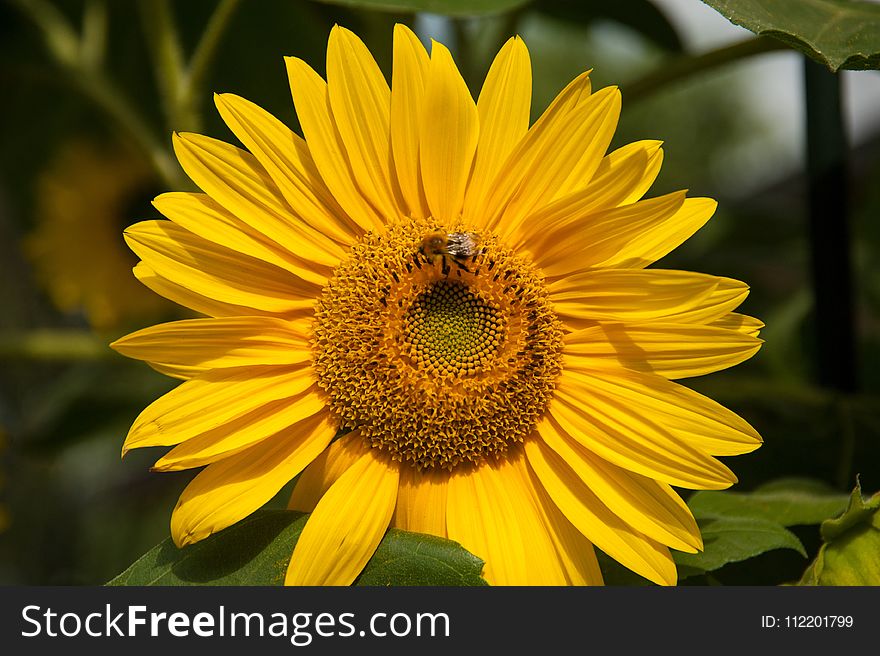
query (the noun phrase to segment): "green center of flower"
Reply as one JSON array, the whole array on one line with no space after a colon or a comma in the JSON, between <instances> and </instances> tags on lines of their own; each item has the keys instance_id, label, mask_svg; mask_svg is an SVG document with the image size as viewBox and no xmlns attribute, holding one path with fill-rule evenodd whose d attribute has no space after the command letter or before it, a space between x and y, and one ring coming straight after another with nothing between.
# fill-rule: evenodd
<instances>
[{"instance_id":1,"label":"green center of flower","mask_svg":"<svg viewBox=\"0 0 880 656\"><path fill-rule=\"evenodd\" d=\"M444 230L423 220L390 226L385 234L366 233L352 248L350 257L339 265L315 308L313 358L319 384L328 396L329 405L343 427L357 430L370 445L418 469L475 465L504 456L508 449L527 438L543 415L561 369L562 327L551 307L541 274L526 257L500 246L494 237L468 232L460 225Z\"/></svg>"},{"instance_id":2,"label":"green center of flower","mask_svg":"<svg viewBox=\"0 0 880 656\"><path fill-rule=\"evenodd\" d=\"M461 282L439 280L419 294L404 315L403 332L406 342L409 346L408 355L423 369L451 375L473 374L489 362L499 350L504 339L504 330L500 309L486 301Z\"/></svg>"}]
</instances>

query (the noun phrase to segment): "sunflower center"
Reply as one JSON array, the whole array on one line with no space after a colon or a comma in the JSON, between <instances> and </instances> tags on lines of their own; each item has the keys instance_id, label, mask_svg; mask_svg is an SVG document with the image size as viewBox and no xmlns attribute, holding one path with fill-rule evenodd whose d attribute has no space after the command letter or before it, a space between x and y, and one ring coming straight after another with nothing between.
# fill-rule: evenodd
<instances>
[{"instance_id":1,"label":"sunflower center","mask_svg":"<svg viewBox=\"0 0 880 656\"><path fill-rule=\"evenodd\" d=\"M457 281L439 280L423 290L415 299L403 316L403 333L408 347L407 352L419 368L452 375L465 375L474 373L492 360L503 342L504 330L500 309L483 299L463 283Z\"/></svg>"},{"instance_id":2,"label":"sunflower center","mask_svg":"<svg viewBox=\"0 0 880 656\"><path fill-rule=\"evenodd\" d=\"M313 354L318 380L342 426L357 430L369 444L418 469L440 467L448 469L503 457L509 448L527 438L544 412L561 368L561 327L548 300L542 276L526 256L502 247L491 235L481 235L476 247L476 235L457 226L447 229L416 220L389 227L386 234L367 233L337 268L316 307Z\"/></svg>"}]
</instances>

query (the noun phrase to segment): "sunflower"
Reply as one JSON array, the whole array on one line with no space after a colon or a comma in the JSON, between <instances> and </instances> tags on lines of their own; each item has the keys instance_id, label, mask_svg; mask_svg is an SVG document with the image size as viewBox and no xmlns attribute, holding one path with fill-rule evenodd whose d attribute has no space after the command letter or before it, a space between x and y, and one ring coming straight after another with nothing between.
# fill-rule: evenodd
<instances>
[{"instance_id":1,"label":"sunflower","mask_svg":"<svg viewBox=\"0 0 880 656\"><path fill-rule=\"evenodd\" d=\"M587 73L575 78L530 127L531 63L524 41L514 37L498 52L475 104L446 47L434 41L429 55L410 29L395 27L391 88L362 41L340 26L329 34L326 82L299 58L285 59L303 139L251 102L230 94L215 96L220 115L247 150L195 134L174 135L180 165L203 192L159 195L154 205L168 220L145 221L126 230L126 240L141 259L134 274L156 292L207 316L147 328L115 342L114 349L186 381L145 409L135 421L123 448L174 446L154 466L160 472L205 466L183 492L170 520L176 545L192 544L240 520L261 506L298 474L289 508L311 513L291 555L285 582L294 585L348 585L355 580L389 526L449 538L485 560L483 575L491 584L602 584L593 546L658 585L677 582L670 548L693 553L703 547L698 525L673 487L717 490L735 483L735 475L715 457L746 453L760 446L760 435L735 413L671 380L704 374L739 363L758 351L761 322L733 311L747 295L747 285L732 279L690 272L646 268L696 232L715 211L715 201L676 193L642 200L661 167L662 151L657 141L638 141L606 154L619 115L621 93L613 87L592 92Z\"/></svg>"},{"instance_id":2,"label":"sunflower","mask_svg":"<svg viewBox=\"0 0 880 656\"><path fill-rule=\"evenodd\" d=\"M57 308L66 312L81 311L92 326L99 330L108 330L133 320L156 319L167 313L170 305L131 278L132 256L119 236L119 230L131 222L130 212L143 212L149 208L147 189L155 190L156 184L147 168L137 157L121 147L100 145L79 139L62 147L38 182L36 215L37 225L26 241L25 248L35 268L37 276Z\"/></svg>"}]
</instances>

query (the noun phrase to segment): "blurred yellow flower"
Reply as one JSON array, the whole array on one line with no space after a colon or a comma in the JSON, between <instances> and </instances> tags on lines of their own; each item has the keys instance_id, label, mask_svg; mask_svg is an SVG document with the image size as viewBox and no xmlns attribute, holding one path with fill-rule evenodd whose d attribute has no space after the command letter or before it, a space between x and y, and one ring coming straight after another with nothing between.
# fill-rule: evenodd
<instances>
[{"instance_id":1,"label":"blurred yellow flower","mask_svg":"<svg viewBox=\"0 0 880 656\"><path fill-rule=\"evenodd\" d=\"M155 192L156 184L148 169L138 158L117 146L102 146L86 141L74 141L62 148L39 181L36 193L36 226L25 245L38 277L55 305L64 312L82 311L91 325L100 331L132 323L135 319L160 318L172 306L145 289L129 274L135 261L119 236L120 229L135 221L134 212L145 213L150 210L149 199Z\"/></svg>"},{"instance_id":2,"label":"blurred yellow flower","mask_svg":"<svg viewBox=\"0 0 880 656\"><path fill-rule=\"evenodd\" d=\"M179 547L201 540L254 512L300 472L289 506L312 513L292 553L286 583L348 585L355 580L389 526L450 538L485 560L484 576L491 584L602 584L593 546L659 585L677 582L670 548L691 552L702 548L699 528L673 487L721 490L737 480L717 458L753 451L762 439L741 417L671 379L700 375L738 364L758 351L760 321L733 312L749 292L742 282L704 274L645 268L682 243L712 216L716 202L678 192L641 201L662 165L658 141L638 141L606 154L619 117L620 93L614 87L592 91L587 73L573 80L530 127L531 66L524 41L514 37L500 50L475 103L445 46L433 42L430 55L411 31L397 26L390 88L363 42L345 28L333 28L328 45L326 82L299 58L285 60L304 140L250 101L228 94L215 97L220 115L247 150L195 134L174 135L175 150L184 170L205 193L164 193L154 204L169 219L141 222L126 231L126 239L141 260L134 272L147 287L209 317L169 323L140 331L115 342L114 349L187 381L146 408L136 420L123 447L175 446L155 464L160 471L206 466L182 493L171 520L171 534Z\"/></svg>"}]
</instances>

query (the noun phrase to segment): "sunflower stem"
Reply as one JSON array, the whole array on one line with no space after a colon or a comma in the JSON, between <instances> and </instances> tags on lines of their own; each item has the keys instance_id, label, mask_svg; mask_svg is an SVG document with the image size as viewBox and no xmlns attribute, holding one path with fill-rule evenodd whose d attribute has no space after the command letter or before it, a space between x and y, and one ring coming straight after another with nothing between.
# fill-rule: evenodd
<instances>
[{"instance_id":1,"label":"sunflower stem","mask_svg":"<svg viewBox=\"0 0 880 656\"><path fill-rule=\"evenodd\" d=\"M621 92L628 103L641 101L678 82L689 78L694 75L746 58L758 55L787 49L786 45L780 41L769 37L757 37L726 46L698 55L688 55L673 59L658 69L630 83L621 86Z\"/></svg>"},{"instance_id":2,"label":"sunflower stem","mask_svg":"<svg viewBox=\"0 0 880 656\"><path fill-rule=\"evenodd\" d=\"M106 4L104 0L89 0L85 6L83 16L82 37L80 47L80 59L83 68L92 71L100 69L103 63L106 51L107 15Z\"/></svg>"},{"instance_id":3,"label":"sunflower stem","mask_svg":"<svg viewBox=\"0 0 880 656\"><path fill-rule=\"evenodd\" d=\"M842 394L837 403L840 432L838 439L839 450L836 476L838 484L844 487L848 486L855 448L855 436L847 396L857 391L858 383L849 218L848 177L848 148L841 106L841 77L804 57L806 128L806 166L809 204L808 217L815 329L816 377L819 385Z\"/></svg>"},{"instance_id":4,"label":"sunflower stem","mask_svg":"<svg viewBox=\"0 0 880 656\"><path fill-rule=\"evenodd\" d=\"M191 110L184 91L184 59L171 6L168 0L142 0L139 4L143 29L152 56L154 71L168 128L180 130L198 130L198 119Z\"/></svg>"},{"instance_id":5,"label":"sunflower stem","mask_svg":"<svg viewBox=\"0 0 880 656\"><path fill-rule=\"evenodd\" d=\"M20 333L0 333L0 359L8 360L15 359L66 361L103 359L113 356L113 352L107 345L106 341L91 333L79 330L53 330L49 329Z\"/></svg>"},{"instance_id":6,"label":"sunflower stem","mask_svg":"<svg viewBox=\"0 0 880 656\"><path fill-rule=\"evenodd\" d=\"M168 0L142 0L140 4L143 27L152 55L156 77L162 100L168 130L201 131L202 118L199 107L205 81L223 37L241 0L222 0L212 14L191 58L186 62L180 42L172 7Z\"/></svg>"},{"instance_id":7,"label":"sunflower stem","mask_svg":"<svg viewBox=\"0 0 880 656\"><path fill-rule=\"evenodd\" d=\"M208 74L212 65L220 44L235 12L240 4L240 0L222 0L212 14L204 31L190 59L185 75L184 93L191 99L200 97Z\"/></svg>"},{"instance_id":8,"label":"sunflower stem","mask_svg":"<svg viewBox=\"0 0 880 656\"><path fill-rule=\"evenodd\" d=\"M856 390L856 366L850 244L848 184L848 149L841 108L840 77L811 60L804 58L806 126L806 162L809 204L808 212L812 283L814 298L817 376L819 384L831 389L849 393Z\"/></svg>"},{"instance_id":9,"label":"sunflower stem","mask_svg":"<svg viewBox=\"0 0 880 656\"><path fill-rule=\"evenodd\" d=\"M44 40L47 50L56 61L67 66L72 66L78 60L80 51L79 38L61 12L52 4L43 0L11 0L14 5L30 20L40 32Z\"/></svg>"},{"instance_id":10,"label":"sunflower stem","mask_svg":"<svg viewBox=\"0 0 880 656\"><path fill-rule=\"evenodd\" d=\"M107 114L124 134L128 136L147 159L155 173L168 188L176 188L184 184L179 169L167 150L155 137L145 121L134 109L121 94L104 76L97 72L91 73L79 70L73 70L75 87Z\"/></svg>"},{"instance_id":11,"label":"sunflower stem","mask_svg":"<svg viewBox=\"0 0 880 656\"><path fill-rule=\"evenodd\" d=\"M79 37L62 14L51 4L42 0L12 0L18 9L33 23L42 36L47 50L54 62L65 74L64 79L108 116L122 133L128 137L141 152L158 177L169 187L179 186L181 177L179 171L166 149L162 147L145 120L127 101L122 92L109 81L95 60L96 53L89 54ZM99 16L84 17L86 37L101 29Z\"/></svg>"}]
</instances>

